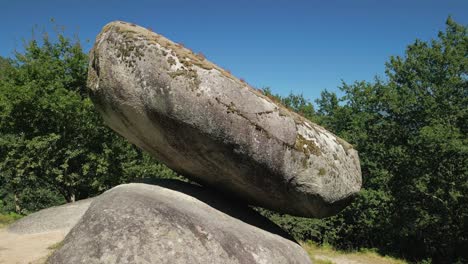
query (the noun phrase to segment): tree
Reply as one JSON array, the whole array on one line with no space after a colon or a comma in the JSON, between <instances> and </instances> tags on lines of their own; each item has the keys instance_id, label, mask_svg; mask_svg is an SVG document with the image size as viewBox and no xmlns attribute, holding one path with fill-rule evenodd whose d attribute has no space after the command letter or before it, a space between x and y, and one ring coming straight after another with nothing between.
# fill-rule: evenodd
<instances>
[{"instance_id":1,"label":"tree","mask_svg":"<svg viewBox=\"0 0 468 264\"><path fill-rule=\"evenodd\" d=\"M287 97L283 97L278 94L273 94L269 87L265 87L260 90L265 94L265 95L290 109L291 110L302 115L304 117L312 120L315 116L315 112L313 104L301 94L300 95L296 95L291 92Z\"/></svg>"},{"instance_id":2,"label":"tree","mask_svg":"<svg viewBox=\"0 0 468 264\"><path fill-rule=\"evenodd\" d=\"M312 118L352 144L359 152L363 177L363 189L353 203L338 215L324 220L314 221L271 213L266 214L300 239L313 239L319 242L326 242L338 247L352 249L364 247L378 248L384 253L397 255L416 261L428 258L436 263L468 262L468 229L466 225L468 217L468 138L467 134L468 114L468 45L467 28L457 24L449 17L445 32L440 32L437 39L427 42L417 40L407 48L405 55L401 57L391 57L386 66L387 80L377 79L373 82L344 83L340 89L345 94L340 98L326 90L316 102L318 106L316 116Z\"/></svg>"},{"instance_id":3,"label":"tree","mask_svg":"<svg viewBox=\"0 0 468 264\"><path fill-rule=\"evenodd\" d=\"M10 62L9 60L4 58L0 56L0 80L4 78L5 73L7 70L7 69L11 67Z\"/></svg>"},{"instance_id":4,"label":"tree","mask_svg":"<svg viewBox=\"0 0 468 264\"><path fill-rule=\"evenodd\" d=\"M65 201L70 202L96 195L116 185L133 180L137 177L155 177L160 174L175 178L176 174L166 167L145 156L137 149L104 125L87 94L86 85L88 59L79 42L71 40L59 33L55 42L45 34L42 41L32 40L26 45L24 53L17 53L14 59L0 61L0 113L0 198L6 205L2 208L14 208L15 211L25 213Z\"/></svg>"},{"instance_id":5,"label":"tree","mask_svg":"<svg viewBox=\"0 0 468 264\"><path fill-rule=\"evenodd\" d=\"M344 211L341 216L348 229L361 225L368 216L358 216L375 209L358 206L363 202L372 201L368 191L381 193L384 211L377 214L367 227L350 231L353 246L378 246L412 259L431 257L435 263L467 260L464 248L468 248L466 222L468 215L468 203L466 195L468 191L468 139L467 135L468 113L468 45L467 28L457 24L449 17L446 31L439 33L438 39L427 42L418 40L408 47L404 57L392 57L386 66L387 81L378 80L374 83L358 82L352 85L343 85L342 90L346 95L339 100L343 105L338 107L333 95L324 94L319 102L319 112L326 125L356 146L360 153L364 182L364 192L353 206ZM389 219L391 237L381 228L377 237L371 234L383 219ZM341 245L349 244L350 237L342 234ZM366 232L363 237L356 234ZM349 214L350 209L355 213Z\"/></svg>"},{"instance_id":6,"label":"tree","mask_svg":"<svg viewBox=\"0 0 468 264\"><path fill-rule=\"evenodd\" d=\"M391 124L396 138L388 143L401 149L401 159L399 165L390 168L394 176L390 184L395 200L396 212L394 223L398 229L402 244L418 249L415 253L416 257L431 256L438 262L460 258L468 259L466 251L468 244L466 221L468 217L468 142L467 132L468 118L468 28L457 24L449 17L446 31L439 33L438 39L430 42L423 42L418 40L407 48L405 57L392 57L387 65L388 85L388 95L382 110L389 114L386 118Z\"/></svg>"}]
</instances>

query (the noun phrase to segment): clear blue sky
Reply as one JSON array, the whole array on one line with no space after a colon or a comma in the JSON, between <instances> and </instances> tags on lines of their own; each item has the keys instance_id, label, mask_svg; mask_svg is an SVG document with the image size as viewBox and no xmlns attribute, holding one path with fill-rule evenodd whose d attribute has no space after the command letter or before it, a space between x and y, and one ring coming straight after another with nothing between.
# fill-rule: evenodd
<instances>
[{"instance_id":1,"label":"clear blue sky","mask_svg":"<svg viewBox=\"0 0 468 264\"><path fill-rule=\"evenodd\" d=\"M324 88L335 92L342 81L349 82L360 80L372 81L375 75L383 76L385 63L391 55L402 55L405 47L417 38L425 40L436 37L438 31L444 29L447 16L451 15L459 23L468 25L468 0L421 0L391 1L363 0L323 1L263 0L209 1L205 0L187 1L178 0L150 1L116 1L14 0L2 0L0 22L0 56L10 56L15 48L21 49L23 39L31 39L31 30L34 25L47 26L51 17L65 27L68 34L78 33L81 40L92 40L84 46L88 52L95 37L105 24L114 20L123 20L151 28L155 31L198 52L204 53L208 59L231 71L235 75L243 78L256 87L270 86L275 92L285 95L291 92L302 93L311 100L317 99Z\"/></svg>"}]
</instances>

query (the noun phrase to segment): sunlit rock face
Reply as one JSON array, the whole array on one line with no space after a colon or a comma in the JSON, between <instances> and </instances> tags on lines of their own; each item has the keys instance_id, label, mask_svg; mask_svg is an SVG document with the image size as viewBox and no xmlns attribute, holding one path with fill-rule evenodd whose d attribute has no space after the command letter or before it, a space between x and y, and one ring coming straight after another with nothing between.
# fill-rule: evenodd
<instances>
[{"instance_id":1,"label":"sunlit rock face","mask_svg":"<svg viewBox=\"0 0 468 264\"><path fill-rule=\"evenodd\" d=\"M359 190L362 182L358 155L352 146L323 128L294 113L214 64L205 59L203 55L197 54L147 29L124 22L113 22L105 26L97 38L90 55L88 85L94 103L108 125L118 133L174 170L203 185L218 189L231 196L259 206L294 215L310 217L323 217L333 215L343 208Z\"/></svg>"},{"instance_id":2,"label":"sunlit rock face","mask_svg":"<svg viewBox=\"0 0 468 264\"><path fill-rule=\"evenodd\" d=\"M225 199L207 189L181 182L166 182L155 185L141 184L132 184L120 185L97 197L77 224L66 237L61 246L48 260L48 264L83 263L104 263L121 264L134 263L201 264L214 263L237 264L265 264L270 263L293 264L311 264L310 260L304 249L271 222L249 207Z\"/></svg>"}]
</instances>

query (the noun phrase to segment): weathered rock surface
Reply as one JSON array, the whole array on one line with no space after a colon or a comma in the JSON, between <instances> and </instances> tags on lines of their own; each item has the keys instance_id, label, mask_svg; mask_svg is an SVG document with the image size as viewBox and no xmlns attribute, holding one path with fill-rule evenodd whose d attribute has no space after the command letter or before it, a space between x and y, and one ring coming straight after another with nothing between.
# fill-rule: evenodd
<instances>
[{"instance_id":1,"label":"weathered rock surface","mask_svg":"<svg viewBox=\"0 0 468 264\"><path fill-rule=\"evenodd\" d=\"M180 182L163 181L158 186L143 184L129 184L116 187L96 198L76 226L72 229L63 242L63 246L49 258L49 263L174 263L243 263L247 264L262 263L311 263L304 250L296 243L286 237L279 228L248 207L240 205L234 202L221 199L219 195L208 192L204 188Z\"/></svg>"},{"instance_id":2,"label":"weathered rock surface","mask_svg":"<svg viewBox=\"0 0 468 264\"><path fill-rule=\"evenodd\" d=\"M295 215L314 217L330 216L342 209L359 190L361 185L361 176L358 155L351 145L319 126L308 121L271 100L224 70L208 61L201 55L194 54L188 49L144 28L123 22L112 22L104 27L91 51L88 84L95 105L111 128L176 171L198 182L224 191L256 205Z\"/></svg>"},{"instance_id":3,"label":"weathered rock surface","mask_svg":"<svg viewBox=\"0 0 468 264\"><path fill-rule=\"evenodd\" d=\"M31 234L47 232L60 230L66 232L68 232L79 220L88 208L93 199L89 199L81 200L73 203L69 203L64 205L47 208L24 217L15 222L8 227L7 231L12 233L21 234Z\"/></svg>"}]
</instances>

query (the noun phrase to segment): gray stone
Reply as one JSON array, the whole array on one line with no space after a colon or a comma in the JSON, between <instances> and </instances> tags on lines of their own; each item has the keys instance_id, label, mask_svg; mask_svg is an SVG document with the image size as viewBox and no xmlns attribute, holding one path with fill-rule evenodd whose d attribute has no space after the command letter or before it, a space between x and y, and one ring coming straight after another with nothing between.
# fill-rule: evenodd
<instances>
[{"instance_id":1,"label":"gray stone","mask_svg":"<svg viewBox=\"0 0 468 264\"><path fill-rule=\"evenodd\" d=\"M361 175L358 155L351 145L319 126L292 112L207 60L202 55L193 53L188 49L144 28L123 22L113 22L103 27L90 54L88 85L94 103L108 125L131 142L148 152L174 170L202 184L216 188L255 205L295 215L311 217L321 217L333 215L343 208L360 189Z\"/></svg>"},{"instance_id":2,"label":"gray stone","mask_svg":"<svg viewBox=\"0 0 468 264\"><path fill-rule=\"evenodd\" d=\"M232 201L221 199L220 194L212 193L201 187L181 182L171 181L160 181L159 186L137 183L122 185L116 187L96 198L79 222L69 233L63 242L63 246L49 258L48 263L114 263L168 263L173 264L184 263L242 263L246 264L263 263L311 263L307 253L295 242L288 237L282 230L247 206Z\"/></svg>"},{"instance_id":3,"label":"gray stone","mask_svg":"<svg viewBox=\"0 0 468 264\"><path fill-rule=\"evenodd\" d=\"M73 203L69 203L64 205L47 208L24 217L18 220L9 226L7 230L12 233L23 234L32 234L60 230L67 232L76 224L88 208L92 201L92 198L88 199L82 200Z\"/></svg>"}]
</instances>

